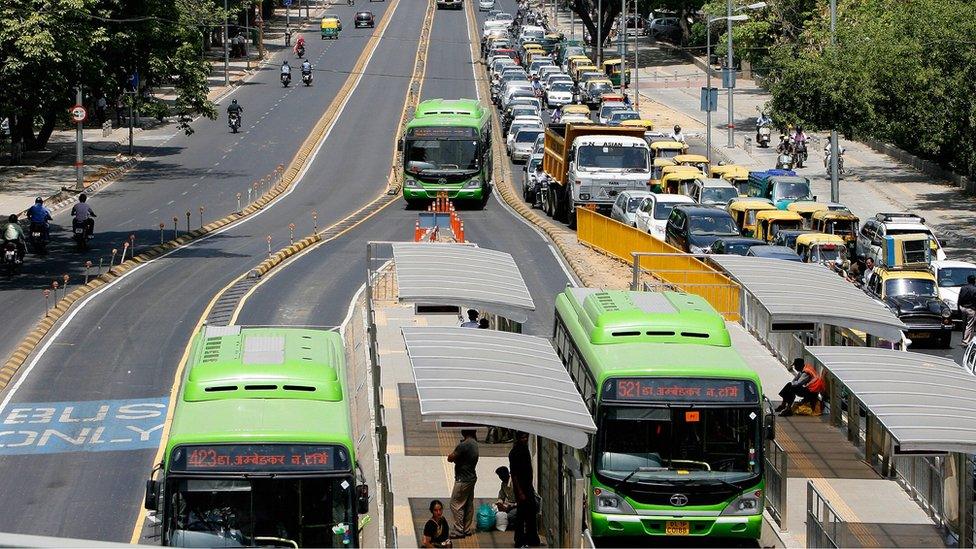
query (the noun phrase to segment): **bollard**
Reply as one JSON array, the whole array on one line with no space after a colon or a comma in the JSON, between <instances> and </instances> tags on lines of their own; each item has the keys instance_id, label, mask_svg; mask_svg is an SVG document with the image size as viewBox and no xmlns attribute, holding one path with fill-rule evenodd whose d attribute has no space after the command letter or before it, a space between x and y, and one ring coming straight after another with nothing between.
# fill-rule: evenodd
<instances>
[{"instance_id":1,"label":"bollard","mask_svg":"<svg viewBox=\"0 0 976 549\"><path fill-rule=\"evenodd\" d=\"M313 234L317 234L318 233L317 220L317 212L314 210L311 212L313 220L313 225L314 229L313 230Z\"/></svg>"},{"instance_id":2,"label":"bollard","mask_svg":"<svg viewBox=\"0 0 976 549\"><path fill-rule=\"evenodd\" d=\"M419 242L421 239L423 235L422 231L419 224L419 220L415 221L415 227L414 242Z\"/></svg>"},{"instance_id":3,"label":"bollard","mask_svg":"<svg viewBox=\"0 0 976 549\"><path fill-rule=\"evenodd\" d=\"M130 247L130 245L128 241L127 241L123 243L123 248L122 255L120 261L120 265L124 262L126 258L126 254Z\"/></svg>"},{"instance_id":4,"label":"bollard","mask_svg":"<svg viewBox=\"0 0 976 549\"><path fill-rule=\"evenodd\" d=\"M247 203L250 205L252 201L252 190L253 189L249 188L247 190Z\"/></svg>"},{"instance_id":5,"label":"bollard","mask_svg":"<svg viewBox=\"0 0 976 549\"><path fill-rule=\"evenodd\" d=\"M62 293L63 297L66 297L68 285L70 278L68 274L64 274L62 278L63 282L63 284Z\"/></svg>"},{"instance_id":6,"label":"bollard","mask_svg":"<svg viewBox=\"0 0 976 549\"><path fill-rule=\"evenodd\" d=\"M174 216L173 218L174 228L174 240L179 237L178 236L178 217Z\"/></svg>"},{"instance_id":7,"label":"bollard","mask_svg":"<svg viewBox=\"0 0 976 549\"><path fill-rule=\"evenodd\" d=\"M241 214L242 210L241 203L242 193L238 192L236 195L237 199L237 212Z\"/></svg>"},{"instance_id":8,"label":"bollard","mask_svg":"<svg viewBox=\"0 0 976 549\"><path fill-rule=\"evenodd\" d=\"M199 214L200 228L203 228L204 225L203 222L204 206L201 205L199 208Z\"/></svg>"},{"instance_id":9,"label":"bollard","mask_svg":"<svg viewBox=\"0 0 976 549\"><path fill-rule=\"evenodd\" d=\"M289 240L290 238L290 244L294 245L294 233L296 225L294 223L290 223L288 227L289 227L290 235Z\"/></svg>"},{"instance_id":10,"label":"bollard","mask_svg":"<svg viewBox=\"0 0 976 549\"><path fill-rule=\"evenodd\" d=\"M54 307L56 307L59 300L58 293L59 283L56 281L52 281L52 287L54 295L55 303L54 302Z\"/></svg>"},{"instance_id":11,"label":"bollard","mask_svg":"<svg viewBox=\"0 0 976 549\"><path fill-rule=\"evenodd\" d=\"M135 234L130 234L129 238L130 254L130 258L135 256Z\"/></svg>"},{"instance_id":12,"label":"bollard","mask_svg":"<svg viewBox=\"0 0 976 549\"><path fill-rule=\"evenodd\" d=\"M87 285L89 281L90 273L90 269L92 266L92 262L89 260L85 262L85 284Z\"/></svg>"},{"instance_id":13,"label":"bollard","mask_svg":"<svg viewBox=\"0 0 976 549\"><path fill-rule=\"evenodd\" d=\"M267 244L268 256L270 257L272 254L272 239L271 234L267 235Z\"/></svg>"},{"instance_id":14,"label":"bollard","mask_svg":"<svg viewBox=\"0 0 976 549\"><path fill-rule=\"evenodd\" d=\"M101 275L101 271L103 264L103 258L101 257L99 257L99 261L98 270L96 274L96 276L100 276Z\"/></svg>"},{"instance_id":15,"label":"bollard","mask_svg":"<svg viewBox=\"0 0 976 549\"><path fill-rule=\"evenodd\" d=\"M48 288L42 291L44 296L45 302L45 316L47 315L50 309L50 305L49 300L51 292Z\"/></svg>"},{"instance_id":16,"label":"bollard","mask_svg":"<svg viewBox=\"0 0 976 549\"><path fill-rule=\"evenodd\" d=\"M159 223L160 235L160 244L162 245L164 242L164 232L165 224L162 222Z\"/></svg>"},{"instance_id":17,"label":"bollard","mask_svg":"<svg viewBox=\"0 0 976 549\"><path fill-rule=\"evenodd\" d=\"M463 221L460 221L459 229L459 233L456 238L458 243L463 243L465 242L464 231L464 225Z\"/></svg>"},{"instance_id":18,"label":"bollard","mask_svg":"<svg viewBox=\"0 0 976 549\"><path fill-rule=\"evenodd\" d=\"M113 248L111 252L112 252L112 255L110 263L110 271L115 265L115 258L117 254L117 248Z\"/></svg>"},{"instance_id":19,"label":"bollard","mask_svg":"<svg viewBox=\"0 0 976 549\"><path fill-rule=\"evenodd\" d=\"M191 212L192 211L188 210L185 212L187 227L187 232L188 234L191 230L190 224L191 218Z\"/></svg>"}]
</instances>

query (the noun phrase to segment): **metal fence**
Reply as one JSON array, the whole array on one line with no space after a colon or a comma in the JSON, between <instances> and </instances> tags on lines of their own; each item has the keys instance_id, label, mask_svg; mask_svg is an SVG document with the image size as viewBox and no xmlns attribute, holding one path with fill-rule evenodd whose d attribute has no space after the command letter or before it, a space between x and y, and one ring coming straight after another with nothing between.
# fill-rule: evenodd
<instances>
[{"instance_id":1,"label":"metal fence","mask_svg":"<svg viewBox=\"0 0 976 549\"><path fill-rule=\"evenodd\" d=\"M895 455L893 459L896 479L930 517L938 524L948 526L948 518L946 514L946 479L951 476L951 458L949 454L930 456L913 456Z\"/></svg>"},{"instance_id":2,"label":"metal fence","mask_svg":"<svg viewBox=\"0 0 976 549\"><path fill-rule=\"evenodd\" d=\"M780 531L785 531L786 527L788 507L787 493L788 471L788 455L782 447L774 440L767 440L766 445L765 463L766 491L766 508L780 527Z\"/></svg>"},{"instance_id":3,"label":"metal fence","mask_svg":"<svg viewBox=\"0 0 976 549\"><path fill-rule=\"evenodd\" d=\"M840 538L844 531L844 522L829 503L815 487L812 482L808 481L807 488L806 547L811 548L830 548L835 549L841 546L847 546Z\"/></svg>"}]
</instances>

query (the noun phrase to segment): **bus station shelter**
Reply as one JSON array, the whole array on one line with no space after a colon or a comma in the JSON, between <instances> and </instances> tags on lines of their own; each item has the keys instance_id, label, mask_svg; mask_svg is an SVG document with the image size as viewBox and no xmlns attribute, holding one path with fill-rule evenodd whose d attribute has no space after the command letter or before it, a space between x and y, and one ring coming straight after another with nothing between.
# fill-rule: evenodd
<instances>
[{"instance_id":1,"label":"bus station shelter","mask_svg":"<svg viewBox=\"0 0 976 549\"><path fill-rule=\"evenodd\" d=\"M830 419L832 424L846 431L848 440L862 450L868 464L884 477L897 479L916 499L933 520L958 537L960 547L974 547L973 485L974 457L976 447L976 378L953 360L914 352L865 347L809 346L805 352L821 370L829 387Z\"/></svg>"}]
</instances>

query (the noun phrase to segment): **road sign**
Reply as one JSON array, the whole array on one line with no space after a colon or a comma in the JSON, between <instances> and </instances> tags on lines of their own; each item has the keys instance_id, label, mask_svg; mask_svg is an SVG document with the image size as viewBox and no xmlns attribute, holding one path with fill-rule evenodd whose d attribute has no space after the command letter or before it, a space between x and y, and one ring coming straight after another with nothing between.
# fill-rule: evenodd
<instances>
[{"instance_id":1,"label":"road sign","mask_svg":"<svg viewBox=\"0 0 976 549\"><path fill-rule=\"evenodd\" d=\"M138 91L139 81L139 76L138 71L135 71L128 79L130 90L134 91Z\"/></svg>"},{"instance_id":2,"label":"road sign","mask_svg":"<svg viewBox=\"0 0 976 549\"><path fill-rule=\"evenodd\" d=\"M85 108L81 105L74 105L69 111L71 117L73 121L77 123L81 123L85 121L87 117L87 112Z\"/></svg>"},{"instance_id":3,"label":"road sign","mask_svg":"<svg viewBox=\"0 0 976 549\"><path fill-rule=\"evenodd\" d=\"M292 5L293 1L291 0L283 0L283 4L285 7L289 7Z\"/></svg>"},{"instance_id":4,"label":"road sign","mask_svg":"<svg viewBox=\"0 0 976 549\"><path fill-rule=\"evenodd\" d=\"M713 112L717 110L718 96L718 89L714 87L710 88L701 87L700 96L700 111L709 111Z\"/></svg>"},{"instance_id":5,"label":"road sign","mask_svg":"<svg viewBox=\"0 0 976 549\"><path fill-rule=\"evenodd\" d=\"M729 89L735 88L736 78L736 71L727 67L723 67L721 73L722 71L722 87Z\"/></svg>"}]
</instances>

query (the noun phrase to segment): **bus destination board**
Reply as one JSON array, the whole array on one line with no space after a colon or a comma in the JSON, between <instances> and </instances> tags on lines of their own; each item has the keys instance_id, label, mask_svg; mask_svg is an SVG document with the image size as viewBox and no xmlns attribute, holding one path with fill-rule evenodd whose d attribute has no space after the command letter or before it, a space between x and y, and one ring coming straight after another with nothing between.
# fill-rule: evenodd
<instances>
[{"instance_id":1,"label":"bus destination board","mask_svg":"<svg viewBox=\"0 0 976 549\"><path fill-rule=\"evenodd\" d=\"M196 472L286 472L341 471L350 469L348 454L342 447L329 445L246 444L215 444L206 445L180 446L173 451L170 467L171 471Z\"/></svg>"},{"instance_id":2,"label":"bus destination board","mask_svg":"<svg viewBox=\"0 0 976 549\"><path fill-rule=\"evenodd\" d=\"M475 128L465 127L437 126L430 126L428 127L421 127L411 128L408 133L409 137L416 138L471 138L478 137Z\"/></svg>"},{"instance_id":3,"label":"bus destination board","mask_svg":"<svg viewBox=\"0 0 976 549\"><path fill-rule=\"evenodd\" d=\"M659 402L736 403L753 403L759 400L758 392L754 383L746 380L665 378L642 377L644 378L615 378L607 381L604 385L603 400L624 401Z\"/></svg>"}]
</instances>

